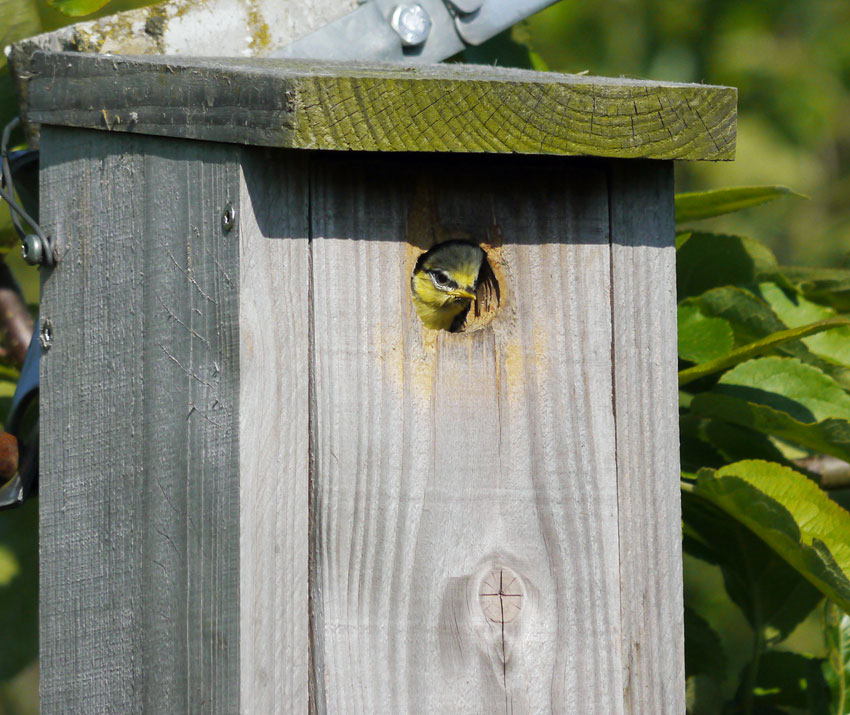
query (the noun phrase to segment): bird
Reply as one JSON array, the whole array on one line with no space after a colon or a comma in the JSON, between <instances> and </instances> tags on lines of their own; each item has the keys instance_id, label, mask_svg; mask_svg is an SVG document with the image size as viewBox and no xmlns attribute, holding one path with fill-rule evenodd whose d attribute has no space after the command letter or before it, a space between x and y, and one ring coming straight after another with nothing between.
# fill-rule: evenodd
<instances>
[{"instance_id":1,"label":"bird","mask_svg":"<svg viewBox=\"0 0 850 715\"><path fill-rule=\"evenodd\" d=\"M420 256L411 277L411 291L413 304L419 317L425 326L431 329L453 331L459 328L471 303L476 297L480 271L485 257L484 251L474 244L454 240L439 244Z\"/></svg>"}]
</instances>

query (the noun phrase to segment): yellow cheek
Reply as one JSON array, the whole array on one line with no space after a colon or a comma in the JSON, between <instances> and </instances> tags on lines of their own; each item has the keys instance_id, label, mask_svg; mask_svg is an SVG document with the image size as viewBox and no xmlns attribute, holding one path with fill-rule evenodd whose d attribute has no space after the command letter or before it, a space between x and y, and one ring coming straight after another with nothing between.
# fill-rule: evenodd
<instances>
[{"instance_id":1,"label":"yellow cheek","mask_svg":"<svg viewBox=\"0 0 850 715\"><path fill-rule=\"evenodd\" d=\"M446 293L435 288L430 280L420 282L417 286L417 290L422 301L432 305L443 306L450 301L450 297Z\"/></svg>"}]
</instances>

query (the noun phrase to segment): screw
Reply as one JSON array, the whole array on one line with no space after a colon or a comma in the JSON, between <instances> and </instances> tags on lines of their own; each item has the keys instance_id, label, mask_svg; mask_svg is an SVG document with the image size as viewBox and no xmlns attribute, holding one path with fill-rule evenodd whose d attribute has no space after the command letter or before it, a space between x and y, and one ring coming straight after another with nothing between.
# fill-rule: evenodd
<instances>
[{"instance_id":1,"label":"screw","mask_svg":"<svg viewBox=\"0 0 850 715\"><path fill-rule=\"evenodd\" d=\"M390 24L400 37L404 46L416 46L424 43L430 32L432 24L429 16L425 9L417 3L396 6L391 17Z\"/></svg>"},{"instance_id":2,"label":"screw","mask_svg":"<svg viewBox=\"0 0 850 715\"><path fill-rule=\"evenodd\" d=\"M45 351L49 350L52 344L53 337L52 324L48 319L42 319L41 322L39 338L41 346Z\"/></svg>"},{"instance_id":3,"label":"screw","mask_svg":"<svg viewBox=\"0 0 850 715\"><path fill-rule=\"evenodd\" d=\"M230 202L226 202L221 219L222 228L225 233L229 233L234 227L236 214L233 206Z\"/></svg>"},{"instance_id":4,"label":"screw","mask_svg":"<svg viewBox=\"0 0 850 715\"><path fill-rule=\"evenodd\" d=\"M25 262L34 266L42 263L44 256L44 249L42 241L36 234L27 234L22 241L21 253Z\"/></svg>"}]
</instances>

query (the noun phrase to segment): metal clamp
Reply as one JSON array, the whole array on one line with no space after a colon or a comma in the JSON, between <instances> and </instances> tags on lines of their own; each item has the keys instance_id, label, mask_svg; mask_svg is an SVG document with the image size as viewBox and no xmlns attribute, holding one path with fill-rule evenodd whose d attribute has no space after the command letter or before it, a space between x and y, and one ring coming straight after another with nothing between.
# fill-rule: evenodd
<instances>
[{"instance_id":1,"label":"metal clamp","mask_svg":"<svg viewBox=\"0 0 850 715\"><path fill-rule=\"evenodd\" d=\"M465 43L475 46L480 44L517 23L553 4L554 0L489 0L485 2L476 2L476 0L448 0L459 9L455 19L455 26L459 35Z\"/></svg>"},{"instance_id":2,"label":"metal clamp","mask_svg":"<svg viewBox=\"0 0 850 715\"><path fill-rule=\"evenodd\" d=\"M18 202L16 198L13 178L12 163L8 149L9 140L12 132L20 123L20 118L16 117L5 126L0 143L0 197L9 205L12 223L22 242L22 256L29 265L37 265L54 266L56 261L54 241L46 235L40 226ZM32 155L28 152L24 154L15 152L12 157L16 154L28 160ZM29 225L31 232L25 232L21 219Z\"/></svg>"},{"instance_id":3,"label":"metal clamp","mask_svg":"<svg viewBox=\"0 0 850 715\"><path fill-rule=\"evenodd\" d=\"M272 57L315 59L405 62L440 62L460 52L468 46L480 44L557 0L419 0L415 2L400 2L396 0L370 0L353 11L335 21L271 54Z\"/></svg>"}]
</instances>

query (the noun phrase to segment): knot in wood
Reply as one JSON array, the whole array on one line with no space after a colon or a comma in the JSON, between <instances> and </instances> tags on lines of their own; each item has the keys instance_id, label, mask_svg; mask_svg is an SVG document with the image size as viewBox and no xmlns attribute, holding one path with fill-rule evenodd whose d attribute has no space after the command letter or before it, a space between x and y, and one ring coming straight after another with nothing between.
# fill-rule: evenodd
<instances>
[{"instance_id":1,"label":"knot in wood","mask_svg":"<svg viewBox=\"0 0 850 715\"><path fill-rule=\"evenodd\" d=\"M509 623L517 618L522 610L524 594L521 582L517 575L507 568L502 567L490 570L483 579L479 591L479 601L484 615L491 621L498 623Z\"/></svg>"}]
</instances>

